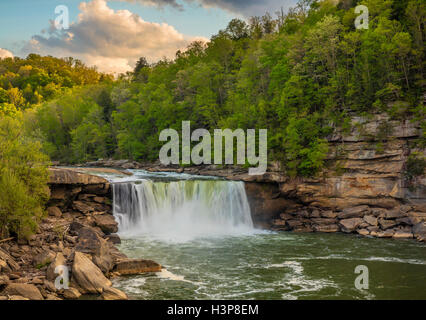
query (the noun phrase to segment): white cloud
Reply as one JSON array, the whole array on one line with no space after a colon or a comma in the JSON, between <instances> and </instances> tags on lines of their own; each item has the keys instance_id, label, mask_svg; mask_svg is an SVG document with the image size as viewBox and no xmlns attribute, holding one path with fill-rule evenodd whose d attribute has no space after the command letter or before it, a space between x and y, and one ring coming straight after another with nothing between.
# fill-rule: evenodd
<instances>
[{"instance_id":1,"label":"white cloud","mask_svg":"<svg viewBox=\"0 0 426 320\"><path fill-rule=\"evenodd\" d=\"M12 58L15 56L12 54L13 53L5 49L0 48L0 58L6 58L10 57Z\"/></svg>"},{"instance_id":2,"label":"white cloud","mask_svg":"<svg viewBox=\"0 0 426 320\"><path fill-rule=\"evenodd\" d=\"M72 23L67 31L58 31L51 27L46 35L35 35L26 45L23 50L25 54L32 52L57 56L71 56L76 57L90 65L95 64L99 70L107 72L123 72L131 70L138 58L144 55L151 63L164 57L173 58L177 50L183 49L191 42L195 40L207 41L207 39L187 36L180 33L172 26L165 23L156 23L144 21L141 17L127 10L114 10L108 7L106 0L94 0L88 3L82 2L79 7L80 13L76 22Z\"/></svg>"}]
</instances>

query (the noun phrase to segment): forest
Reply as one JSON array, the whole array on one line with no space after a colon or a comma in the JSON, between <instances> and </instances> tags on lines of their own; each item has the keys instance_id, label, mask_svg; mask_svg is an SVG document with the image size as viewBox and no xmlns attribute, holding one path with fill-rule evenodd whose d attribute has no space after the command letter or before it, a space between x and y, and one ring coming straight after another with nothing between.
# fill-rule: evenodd
<instances>
[{"instance_id":1,"label":"forest","mask_svg":"<svg viewBox=\"0 0 426 320\"><path fill-rule=\"evenodd\" d=\"M0 59L0 215L1 233L14 232L23 233L32 228L27 212L42 212L49 160L69 164L81 163L102 158L129 159L146 162L157 160L160 148L159 133L168 127L180 131L183 121L191 121L191 128L220 129L268 129L268 159L282 162L289 176L314 176L322 170L328 149L326 138L337 128L346 131L351 129L351 116L359 115L368 117L375 113L387 113L391 118L421 120L423 135L417 142L423 148L426 144L426 130L424 94L426 3L422 0L354 0L330 1L302 0L287 12L278 12L244 20L234 19L207 42L193 42L186 50L178 51L174 59L163 59L150 65L142 56L132 72L115 77L101 73L76 59L47 57L31 54L26 59L16 58ZM357 15L354 8L361 4L369 8L369 29L356 29L354 23Z\"/></svg>"}]
</instances>

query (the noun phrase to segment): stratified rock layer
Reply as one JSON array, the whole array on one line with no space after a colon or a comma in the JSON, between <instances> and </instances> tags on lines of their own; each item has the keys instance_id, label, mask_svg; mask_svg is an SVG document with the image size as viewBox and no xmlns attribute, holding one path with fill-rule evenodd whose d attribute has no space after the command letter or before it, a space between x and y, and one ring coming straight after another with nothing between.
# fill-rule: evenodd
<instances>
[{"instance_id":1,"label":"stratified rock layer","mask_svg":"<svg viewBox=\"0 0 426 320\"><path fill-rule=\"evenodd\" d=\"M394 120L383 114L376 114L367 118L352 117L352 131L343 135L338 129L329 137L329 152L327 156L325 170L316 177L291 179L279 163L271 163L266 173L258 176L250 176L245 168L234 166L224 166L208 165L182 168L178 166L164 166L159 163L139 163L127 160L103 160L90 163L86 165L139 169L157 172L168 171L182 173L217 176L232 180L245 181L253 218L256 226L278 230L291 230L301 232L353 232L365 236L388 237L399 239L415 238L422 241L425 237L423 231L415 231L414 226L418 225L416 229L421 230L419 223L426 222L426 174L407 180L407 159L413 152L426 155L425 149L416 149L415 139L421 135L421 129L419 123L408 120ZM335 221L323 220L314 220L320 217L336 219ZM364 220L347 220L356 218Z\"/></svg>"}]
</instances>

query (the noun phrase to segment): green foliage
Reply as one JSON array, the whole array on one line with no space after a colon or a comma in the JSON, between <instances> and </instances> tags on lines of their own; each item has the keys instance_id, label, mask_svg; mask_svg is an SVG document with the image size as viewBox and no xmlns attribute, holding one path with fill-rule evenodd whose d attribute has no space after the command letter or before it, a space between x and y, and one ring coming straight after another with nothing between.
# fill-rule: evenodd
<instances>
[{"instance_id":1,"label":"green foliage","mask_svg":"<svg viewBox=\"0 0 426 320\"><path fill-rule=\"evenodd\" d=\"M113 157L147 161L157 160L161 144L158 140L159 133L168 127L181 131L181 122L190 120L192 129L205 128L211 131L217 128L268 129L268 160L277 160L284 164L291 175L313 176L322 170L327 152L326 138L334 128L340 128L342 132L351 132L351 116L386 112L393 118L416 118L426 128L422 98L424 83L425 6L421 0L372 0L335 2L330 0L303 0L287 13L280 12L275 20L270 14L250 18L248 23L234 18L226 28L212 37L210 43L194 42L185 50L177 52L174 60L163 60L151 65L142 56L138 61L133 72L122 76L119 80L98 82L102 76L74 61L58 60L31 55L28 59L16 62L4 58L0 63L0 105L13 102L19 112L30 101L52 100L43 103L36 111L37 129L33 131L44 138L43 148L53 159L68 162L81 162L98 158ZM356 30L354 26L356 4L366 5L370 11L369 30ZM379 135L378 151L392 128L383 127ZM82 89L74 86L92 84ZM61 81L53 81L55 73ZM425 144L424 136L418 143ZM0 110L9 110L5 104Z\"/></svg>"},{"instance_id":2,"label":"green foliage","mask_svg":"<svg viewBox=\"0 0 426 320\"><path fill-rule=\"evenodd\" d=\"M93 68L86 67L81 61L72 58L60 59L49 56L43 57L36 54L30 54L25 60L18 57L12 58L0 59L0 106L4 103L12 104L18 110L23 110L33 105L37 105L44 101L49 100L65 92L67 88L72 88L72 87L111 81L112 77L98 72Z\"/></svg>"},{"instance_id":3,"label":"green foliage","mask_svg":"<svg viewBox=\"0 0 426 320\"><path fill-rule=\"evenodd\" d=\"M291 118L285 132L284 147L286 158L286 165L290 176L295 176L299 174L306 176L311 176L316 174L323 166L323 160L324 160L328 150L328 145L326 140L320 138L321 136L320 128L316 125L315 120L310 120L306 118Z\"/></svg>"},{"instance_id":4,"label":"green foliage","mask_svg":"<svg viewBox=\"0 0 426 320\"><path fill-rule=\"evenodd\" d=\"M38 108L36 115L37 124L44 139L43 149L51 158L74 163L107 157L112 152L109 148L109 142L111 134L111 128L106 121L111 115L103 113L110 102L105 100L103 96L105 91L94 86L81 89L74 89L62 97L47 103ZM95 100L105 104L101 107Z\"/></svg>"},{"instance_id":5,"label":"green foliage","mask_svg":"<svg viewBox=\"0 0 426 320\"><path fill-rule=\"evenodd\" d=\"M40 150L41 146L40 143L30 138L24 134L23 122L19 119L14 119L10 117L0 117L0 236L6 236L10 234L20 237L26 237L35 231L38 222L44 213L43 207L49 193L47 185L48 175L47 167L48 163L48 159Z\"/></svg>"},{"instance_id":6,"label":"green foliage","mask_svg":"<svg viewBox=\"0 0 426 320\"><path fill-rule=\"evenodd\" d=\"M426 160L423 155L417 152L416 152L409 155L406 165L406 171L405 173L408 180L411 180L416 177L421 176L425 174L426 166Z\"/></svg>"}]
</instances>

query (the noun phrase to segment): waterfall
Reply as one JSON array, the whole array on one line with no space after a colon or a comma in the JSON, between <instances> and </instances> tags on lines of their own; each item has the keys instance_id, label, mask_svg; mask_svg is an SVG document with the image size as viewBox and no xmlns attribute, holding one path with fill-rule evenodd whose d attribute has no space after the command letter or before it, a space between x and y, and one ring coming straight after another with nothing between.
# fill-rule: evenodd
<instances>
[{"instance_id":1,"label":"waterfall","mask_svg":"<svg viewBox=\"0 0 426 320\"><path fill-rule=\"evenodd\" d=\"M230 235L239 235L253 231L253 225L249 206L243 182L212 180L155 181L148 179L143 179L138 181L113 183L113 205L114 215L119 225L119 235L126 237L144 236L146 235L163 240L187 241L197 238Z\"/></svg>"}]
</instances>

